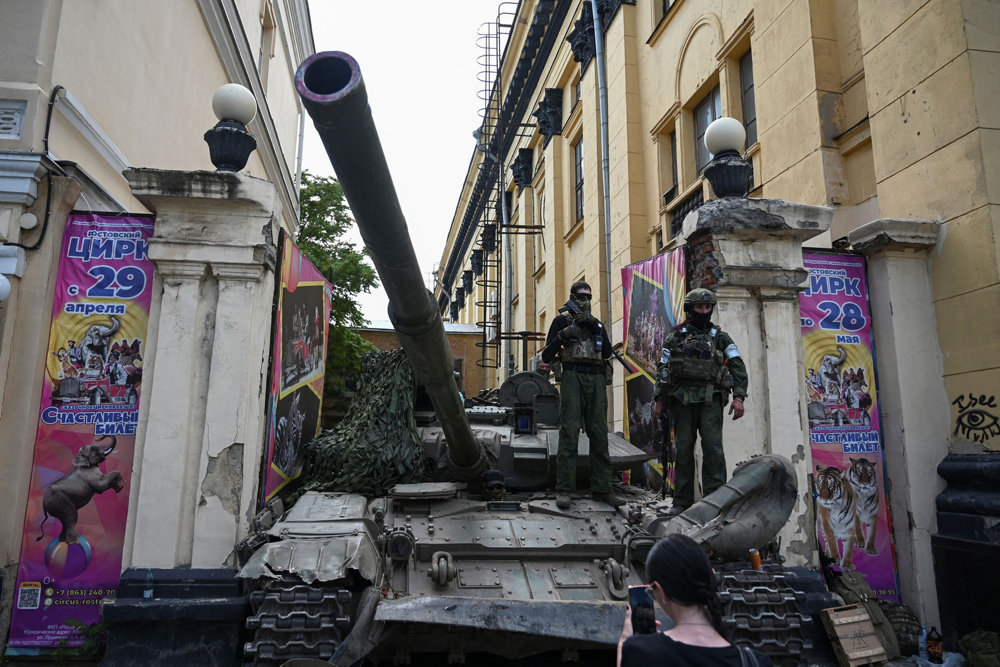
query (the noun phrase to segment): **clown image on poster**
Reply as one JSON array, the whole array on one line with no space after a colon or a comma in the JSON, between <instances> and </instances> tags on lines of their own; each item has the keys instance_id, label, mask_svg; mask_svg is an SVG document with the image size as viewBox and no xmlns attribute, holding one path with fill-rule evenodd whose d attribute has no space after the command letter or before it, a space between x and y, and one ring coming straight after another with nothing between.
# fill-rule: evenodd
<instances>
[{"instance_id":1,"label":"clown image on poster","mask_svg":"<svg viewBox=\"0 0 1000 667\"><path fill-rule=\"evenodd\" d=\"M819 543L832 568L844 571L860 570L881 600L898 601L898 593L882 446L868 292L864 258L851 255L805 253L803 262L810 271L809 287L799 295L803 346L803 387L806 398L813 468L812 473Z\"/></svg>"},{"instance_id":2,"label":"clown image on poster","mask_svg":"<svg viewBox=\"0 0 1000 667\"><path fill-rule=\"evenodd\" d=\"M143 359L154 281L154 267L148 256L148 241L155 225L152 216L76 213L69 216L63 236L43 371L43 384L26 508L8 650L21 654L36 654L61 646L78 647L88 639L70 621L89 625L99 620L101 600L114 596L120 575L143 375Z\"/></svg>"}]
</instances>

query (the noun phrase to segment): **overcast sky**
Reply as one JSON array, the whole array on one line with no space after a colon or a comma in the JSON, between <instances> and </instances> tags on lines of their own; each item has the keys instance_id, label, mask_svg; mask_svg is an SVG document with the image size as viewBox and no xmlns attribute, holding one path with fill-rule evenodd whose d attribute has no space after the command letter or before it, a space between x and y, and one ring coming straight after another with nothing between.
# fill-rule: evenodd
<instances>
[{"instance_id":1,"label":"overcast sky","mask_svg":"<svg viewBox=\"0 0 1000 667\"><path fill-rule=\"evenodd\" d=\"M355 1L341 0L311 0L310 5L316 51L346 51L359 62L376 126L425 280L440 258L474 148L472 132L480 125L479 74L477 37L485 23L496 21L500 0L436 0L427 3L408 0ZM311 121L307 119L302 166L315 175L335 175ZM382 290L359 298L363 312L369 321L386 320L387 298ZM516 2L504 2L503 11L513 13Z\"/></svg>"}]
</instances>

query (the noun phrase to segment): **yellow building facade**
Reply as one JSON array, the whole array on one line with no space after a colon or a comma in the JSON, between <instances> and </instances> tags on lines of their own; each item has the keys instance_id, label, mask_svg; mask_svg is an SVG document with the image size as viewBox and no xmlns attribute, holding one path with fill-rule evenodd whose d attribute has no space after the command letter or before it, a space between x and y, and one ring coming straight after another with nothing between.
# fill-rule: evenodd
<instances>
[{"instance_id":1,"label":"yellow building facade","mask_svg":"<svg viewBox=\"0 0 1000 667\"><path fill-rule=\"evenodd\" d=\"M995 2L952 0L871 3L857 0L598 0L603 45L595 39L590 0L521 0L513 17L500 16L497 32L510 31L484 111L484 121L439 266L435 294L443 316L484 327L481 362L491 369L493 383L524 367L523 343L533 355L574 281L587 280L595 290L595 312L610 326L612 341L623 340L622 267L684 244L679 236L685 216L715 195L700 173L710 157L702 142L706 126L719 115L740 119L748 134L744 154L753 167L751 196L833 208L829 231L808 241L809 248L850 250L867 255L886 446L902 597L924 618L938 620L931 536L938 529L933 502L945 485L934 469L949 453L988 457L1000 449L1000 344L993 333L1000 327L1000 93L995 73L1000 67L1000 8ZM617 368L612 401L613 430L623 430L623 376ZM971 400L979 405L985 429L965 429L961 420Z\"/></svg>"}]
</instances>

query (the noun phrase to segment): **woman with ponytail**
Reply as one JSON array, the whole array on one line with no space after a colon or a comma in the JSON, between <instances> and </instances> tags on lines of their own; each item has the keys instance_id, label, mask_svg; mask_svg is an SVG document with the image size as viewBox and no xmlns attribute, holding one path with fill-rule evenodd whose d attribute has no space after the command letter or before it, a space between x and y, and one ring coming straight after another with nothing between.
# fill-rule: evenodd
<instances>
[{"instance_id":1,"label":"woman with ponytail","mask_svg":"<svg viewBox=\"0 0 1000 667\"><path fill-rule=\"evenodd\" d=\"M697 543L684 535L670 534L656 543L646 559L646 573L650 580L649 593L675 624L669 630L647 634L633 634L630 607L626 611L625 621L618 647L618 667L647 667L652 665L691 666L710 666L757 665L764 667L773 665L768 657L747 649L739 649L728 642L721 634L721 606L716 592L718 581L707 557Z\"/></svg>"}]
</instances>

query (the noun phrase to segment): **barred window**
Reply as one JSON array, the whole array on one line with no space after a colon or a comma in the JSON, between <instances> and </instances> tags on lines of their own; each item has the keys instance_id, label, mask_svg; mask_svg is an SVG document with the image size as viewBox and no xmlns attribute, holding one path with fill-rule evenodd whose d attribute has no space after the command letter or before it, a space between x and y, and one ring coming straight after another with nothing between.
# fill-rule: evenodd
<instances>
[{"instance_id":1,"label":"barred window","mask_svg":"<svg viewBox=\"0 0 1000 667\"><path fill-rule=\"evenodd\" d=\"M581 220L584 215L584 193L583 148L583 143L582 138L574 145L575 167L575 189L576 219Z\"/></svg>"},{"instance_id":2,"label":"barred window","mask_svg":"<svg viewBox=\"0 0 1000 667\"><path fill-rule=\"evenodd\" d=\"M713 156L708 150L704 142L704 136L709 124L721 116L721 100L720 89L717 84L700 103L696 105L694 109L695 156L696 160L696 172L700 174Z\"/></svg>"},{"instance_id":3,"label":"barred window","mask_svg":"<svg viewBox=\"0 0 1000 667\"><path fill-rule=\"evenodd\" d=\"M741 99L743 120L746 132L746 146L750 147L757 142L756 113L755 108L754 82L751 53L749 49L740 59L739 64L741 91Z\"/></svg>"}]
</instances>

